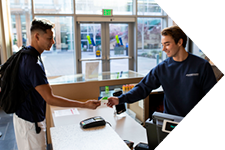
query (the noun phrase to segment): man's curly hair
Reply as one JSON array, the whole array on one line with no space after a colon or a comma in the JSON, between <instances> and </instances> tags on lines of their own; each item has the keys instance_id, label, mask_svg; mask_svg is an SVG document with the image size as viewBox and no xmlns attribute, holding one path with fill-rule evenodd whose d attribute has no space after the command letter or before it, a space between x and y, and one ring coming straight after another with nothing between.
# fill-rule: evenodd
<instances>
[{"instance_id":1,"label":"man's curly hair","mask_svg":"<svg viewBox=\"0 0 225 150\"><path fill-rule=\"evenodd\" d=\"M55 27L55 24L46 19L36 19L36 18L32 20L31 25L30 32L31 30L31 32L36 30L40 30L46 33L47 28L48 29L51 29Z\"/></svg>"},{"instance_id":2,"label":"man's curly hair","mask_svg":"<svg viewBox=\"0 0 225 150\"><path fill-rule=\"evenodd\" d=\"M176 44L177 44L180 39L183 39L183 43L182 45L185 49L187 41L187 37L185 33L181 30L179 26L173 25L175 26L168 27L162 30L161 35L165 36L169 35L172 36L172 37L174 40Z\"/></svg>"}]
</instances>

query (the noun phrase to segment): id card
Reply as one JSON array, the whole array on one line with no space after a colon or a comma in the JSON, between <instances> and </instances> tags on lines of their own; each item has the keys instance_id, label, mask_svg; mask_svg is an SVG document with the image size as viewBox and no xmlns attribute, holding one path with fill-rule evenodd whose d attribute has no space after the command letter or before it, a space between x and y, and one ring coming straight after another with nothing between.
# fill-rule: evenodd
<instances>
[{"instance_id":1,"label":"id card","mask_svg":"<svg viewBox=\"0 0 225 150\"><path fill-rule=\"evenodd\" d=\"M106 105L108 102L108 97L100 97L98 98L100 102L101 100L101 104Z\"/></svg>"}]
</instances>

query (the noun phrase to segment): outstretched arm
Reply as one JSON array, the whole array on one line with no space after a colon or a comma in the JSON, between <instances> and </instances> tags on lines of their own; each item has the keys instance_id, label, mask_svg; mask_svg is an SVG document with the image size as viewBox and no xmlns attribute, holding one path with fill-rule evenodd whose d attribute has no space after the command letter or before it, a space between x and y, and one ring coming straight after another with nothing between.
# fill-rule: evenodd
<instances>
[{"instance_id":1,"label":"outstretched arm","mask_svg":"<svg viewBox=\"0 0 225 150\"><path fill-rule=\"evenodd\" d=\"M89 100L85 102L81 102L79 101L73 100L58 96L54 95L52 92L51 86L49 84L45 84L43 85L39 85L35 87L36 90L42 97L46 102L47 103L54 106L69 107L79 107L84 108L95 109L99 106L102 103L97 100Z\"/></svg>"},{"instance_id":2,"label":"outstretched arm","mask_svg":"<svg viewBox=\"0 0 225 150\"><path fill-rule=\"evenodd\" d=\"M153 89L157 89L161 84L157 76L156 69L158 68L154 68L131 90L125 94L123 94L118 97L119 99L119 104L125 103L133 103L142 99L146 98L150 93Z\"/></svg>"}]
</instances>

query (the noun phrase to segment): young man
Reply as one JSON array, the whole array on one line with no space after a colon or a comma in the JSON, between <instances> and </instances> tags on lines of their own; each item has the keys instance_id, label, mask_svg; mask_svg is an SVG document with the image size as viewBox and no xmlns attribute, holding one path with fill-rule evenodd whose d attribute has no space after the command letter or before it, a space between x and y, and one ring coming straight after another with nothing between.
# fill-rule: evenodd
<instances>
[{"instance_id":1,"label":"young man","mask_svg":"<svg viewBox=\"0 0 225 150\"><path fill-rule=\"evenodd\" d=\"M46 107L46 102L51 105L57 106L68 107L79 107L86 108L95 109L101 104L96 100L90 100L85 102L81 102L54 95L50 86L47 80L44 68L42 61L33 56L29 54L23 54L23 55L20 61L20 66L18 74L20 83L24 90L28 90L32 87L34 88L30 93L30 97L28 95L25 101L15 113L13 119L16 138L17 144L19 150L42 150L46 149L46 125L45 121ZM35 53L39 58L43 51L45 50L49 51L54 43L54 24L53 24L47 20L41 19L33 19L30 30L31 32L31 45L26 48L29 49ZM36 115L36 119L40 128L41 126L41 132L38 134L36 133L34 124L35 120L34 118L33 111ZM31 97L33 104L31 104L30 98Z\"/></svg>"},{"instance_id":2,"label":"young man","mask_svg":"<svg viewBox=\"0 0 225 150\"><path fill-rule=\"evenodd\" d=\"M109 97L107 105L110 107L127 102L128 103L132 103L147 97L153 89L156 89L162 85L162 87L164 90L164 112L170 114L181 116L186 116L190 111L206 94L216 83L216 79L213 71L209 63L205 60L190 53L186 52L185 48L187 40L187 37L183 31L177 26L173 26L164 29L161 33L162 37L161 42L163 46L163 51L167 54L168 58L159 64L154 68L129 92L118 97Z\"/></svg>"}]
</instances>

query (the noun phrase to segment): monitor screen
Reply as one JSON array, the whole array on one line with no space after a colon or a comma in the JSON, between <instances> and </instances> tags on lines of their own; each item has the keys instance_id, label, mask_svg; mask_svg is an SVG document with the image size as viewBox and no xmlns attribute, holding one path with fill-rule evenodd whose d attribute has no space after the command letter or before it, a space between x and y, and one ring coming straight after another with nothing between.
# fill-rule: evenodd
<instances>
[{"instance_id":1,"label":"monitor screen","mask_svg":"<svg viewBox=\"0 0 225 150\"><path fill-rule=\"evenodd\" d=\"M149 150L154 150L163 139L174 129L183 118L183 117L178 116L174 115L167 114L159 112L154 112L152 116L152 119L147 119L145 123L149 148Z\"/></svg>"}]
</instances>

